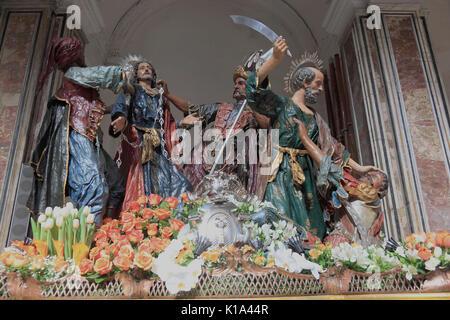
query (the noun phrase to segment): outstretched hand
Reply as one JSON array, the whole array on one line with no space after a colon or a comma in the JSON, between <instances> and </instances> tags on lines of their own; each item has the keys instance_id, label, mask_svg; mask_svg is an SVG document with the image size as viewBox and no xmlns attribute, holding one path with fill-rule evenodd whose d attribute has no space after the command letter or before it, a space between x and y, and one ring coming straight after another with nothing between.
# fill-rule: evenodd
<instances>
[{"instance_id":1,"label":"outstretched hand","mask_svg":"<svg viewBox=\"0 0 450 320\"><path fill-rule=\"evenodd\" d=\"M192 126L196 123L194 122L202 121L203 119L203 117L197 117L197 113L192 113L185 117L182 121L182 125L185 126Z\"/></svg>"}]
</instances>

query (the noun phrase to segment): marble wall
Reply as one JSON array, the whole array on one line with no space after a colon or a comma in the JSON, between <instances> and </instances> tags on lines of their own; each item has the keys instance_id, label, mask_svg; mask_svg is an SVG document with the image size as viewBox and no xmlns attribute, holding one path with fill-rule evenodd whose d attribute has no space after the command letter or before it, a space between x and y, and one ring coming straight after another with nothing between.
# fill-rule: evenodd
<instances>
[{"instance_id":1,"label":"marble wall","mask_svg":"<svg viewBox=\"0 0 450 320\"><path fill-rule=\"evenodd\" d=\"M3 35L0 46L0 185L4 188L3 184L8 163L9 156L15 130L20 104L23 100L23 94L27 79L26 78L32 56L35 43L36 34L38 30L41 17L41 13L37 12L19 12L11 11L6 13L4 18L5 24Z\"/></svg>"},{"instance_id":2,"label":"marble wall","mask_svg":"<svg viewBox=\"0 0 450 320\"><path fill-rule=\"evenodd\" d=\"M421 49L418 42L413 19L409 16L398 16L392 15L385 18L392 46L393 56L397 68L399 84L400 84L408 128L411 138L413 150L413 156L416 162L421 189L423 193L429 226L431 230L443 229L450 230L450 221L447 215L450 199L449 173L446 167L446 157L444 153L445 147L441 142L438 122L434 103L433 98L430 94L425 71L423 66Z\"/></svg>"},{"instance_id":3,"label":"marble wall","mask_svg":"<svg viewBox=\"0 0 450 320\"><path fill-rule=\"evenodd\" d=\"M360 16L355 20L352 31L352 43L347 42L343 47L347 60L347 71L350 76L355 76L354 64L358 65L359 77L351 80L354 87L360 81L364 99L364 106L368 121L367 123L375 164L387 172L391 181L390 191L384 202L383 208L386 212L385 233L399 239L413 232L449 229L448 209L450 205L449 140L448 120L445 114L446 105L444 95L439 86L438 71L433 63L432 49L429 44L425 26L426 20L416 10L385 10L382 14L383 25L381 30L369 30L366 26L366 17ZM356 54L352 57L352 45Z\"/></svg>"}]
</instances>

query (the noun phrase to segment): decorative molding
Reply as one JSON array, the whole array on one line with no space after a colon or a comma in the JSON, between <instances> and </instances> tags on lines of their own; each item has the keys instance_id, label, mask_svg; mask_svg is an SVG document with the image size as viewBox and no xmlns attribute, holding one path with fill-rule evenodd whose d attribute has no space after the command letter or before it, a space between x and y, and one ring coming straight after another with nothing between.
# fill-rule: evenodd
<instances>
[{"instance_id":1,"label":"decorative molding","mask_svg":"<svg viewBox=\"0 0 450 320\"><path fill-rule=\"evenodd\" d=\"M343 35L344 32L352 22L355 15L355 7L353 2L349 0L333 0L333 1L321 26L329 33L335 35L339 38Z\"/></svg>"}]
</instances>

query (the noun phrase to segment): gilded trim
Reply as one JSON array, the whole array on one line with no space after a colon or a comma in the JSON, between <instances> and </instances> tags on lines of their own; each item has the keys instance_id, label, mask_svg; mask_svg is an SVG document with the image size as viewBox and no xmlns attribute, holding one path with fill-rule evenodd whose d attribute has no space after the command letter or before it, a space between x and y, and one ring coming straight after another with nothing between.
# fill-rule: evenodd
<instances>
[{"instance_id":1,"label":"gilded trim","mask_svg":"<svg viewBox=\"0 0 450 320\"><path fill-rule=\"evenodd\" d=\"M55 98L58 100L66 102L68 105L67 123L66 136L66 145L67 149L65 175L65 180L63 188L63 205L67 204L66 203L66 188L67 184L68 176L69 156L69 142L70 120L71 104L69 100L58 97L55 93Z\"/></svg>"}]
</instances>

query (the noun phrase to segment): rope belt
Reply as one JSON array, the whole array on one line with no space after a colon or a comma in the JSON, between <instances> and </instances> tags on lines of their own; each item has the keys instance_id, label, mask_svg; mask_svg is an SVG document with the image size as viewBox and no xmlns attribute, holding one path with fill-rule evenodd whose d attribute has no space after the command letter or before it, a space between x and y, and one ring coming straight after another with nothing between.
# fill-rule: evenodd
<instances>
[{"instance_id":1,"label":"rope belt","mask_svg":"<svg viewBox=\"0 0 450 320\"><path fill-rule=\"evenodd\" d=\"M147 128L135 126L136 129L141 131L145 133L143 134L142 149L142 160L141 158L142 164L143 164L149 161L153 161L154 157L155 149L161 145L161 140L158 134L157 129L153 128Z\"/></svg>"},{"instance_id":2,"label":"rope belt","mask_svg":"<svg viewBox=\"0 0 450 320\"><path fill-rule=\"evenodd\" d=\"M297 161L297 156L303 156L308 154L307 150L296 149L292 148L284 147L277 146L279 152L272 165L271 172L271 176L268 182L272 182L276 176L276 172L282 161L285 153L289 154L290 159L289 161L292 173L293 181L295 185L300 186L305 182L305 176L303 171L300 165Z\"/></svg>"}]
</instances>

